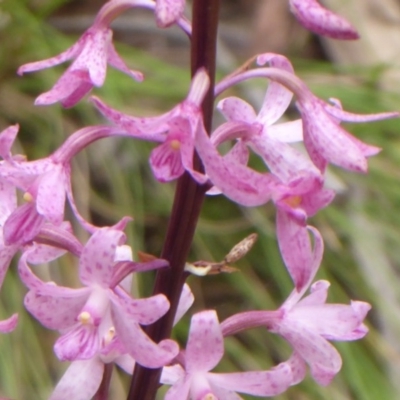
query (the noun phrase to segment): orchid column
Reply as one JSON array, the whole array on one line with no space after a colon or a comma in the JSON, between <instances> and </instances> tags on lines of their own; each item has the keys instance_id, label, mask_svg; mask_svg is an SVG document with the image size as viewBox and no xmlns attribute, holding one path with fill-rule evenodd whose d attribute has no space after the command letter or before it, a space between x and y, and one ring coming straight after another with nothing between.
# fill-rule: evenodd
<instances>
[{"instance_id":1,"label":"orchid column","mask_svg":"<svg viewBox=\"0 0 400 400\"><path fill-rule=\"evenodd\" d=\"M157 342L170 336L173 321L182 287L186 277L184 267L192 241L204 196L207 187L199 185L187 171L178 180L173 207L169 222L168 229L161 257L169 261L171 269L157 274L154 293L164 293L170 301L170 308L168 313L156 323L149 327L148 334ZM202 104L203 121L207 131L211 131L214 100L214 88L216 53L216 41L219 13L219 0L194 0L192 12L191 61L191 73L193 77L199 69L205 69L210 79L210 84ZM138 399L149 400L154 399L158 388L161 370L153 370L137 365L135 369L128 400ZM203 170L200 159L195 154L194 169L199 171Z\"/></svg>"}]
</instances>

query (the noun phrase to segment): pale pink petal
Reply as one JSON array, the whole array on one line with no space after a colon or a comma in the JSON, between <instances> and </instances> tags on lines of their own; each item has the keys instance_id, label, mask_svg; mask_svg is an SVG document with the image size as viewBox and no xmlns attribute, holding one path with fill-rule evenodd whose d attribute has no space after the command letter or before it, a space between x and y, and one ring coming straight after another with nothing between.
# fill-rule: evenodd
<instances>
[{"instance_id":1,"label":"pale pink petal","mask_svg":"<svg viewBox=\"0 0 400 400\"><path fill-rule=\"evenodd\" d=\"M21 75L27 72L37 71L42 69L49 68L62 63L77 56L81 50L84 40L82 36L76 43L65 51L54 57L36 62L25 64L18 68L17 74Z\"/></svg>"},{"instance_id":2,"label":"pale pink petal","mask_svg":"<svg viewBox=\"0 0 400 400\"><path fill-rule=\"evenodd\" d=\"M164 400L188 400L191 383L191 382L190 378L182 378L173 385L167 392L164 398Z\"/></svg>"},{"instance_id":3,"label":"pale pink petal","mask_svg":"<svg viewBox=\"0 0 400 400\"><path fill-rule=\"evenodd\" d=\"M58 226L64 219L64 211L66 194L65 189L65 175L62 165L55 165L52 171L46 173L42 176L40 178L36 200L36 208L39 214L44 216L49 221Z\"/></svg>"},{"instance_id":4,"label":"pale pink petal","mask_svg":"<svg viewBox=\"0 0 400 400\"><path fill-rule=\"evenodd\" d=\"M210 373L207 375L211 384L225 389L231 391L249 394L256 396L276 396L286 391L292 382L292 372L290 366L285 363L283 363L268 371L254 371L234 373Z\"/></svg>"},{"instance_id":5,"label":"pale pink petal","mask_svg":"<svg viewBox=\"0 0 400 400\"><path fill-rule=\"evenodd\" d=\"M225 141L234 140L241 138L245 139L246 138L255 131L254 127L250 124L241 122L229 121L224 123L212 132L210 138L214 146L218 146Z\"/></svg>"},{"instance_id":6,"label":"pale pink petal","mask_svg":"<svg viewBox=\"0 0 400 400\"><path fill-rule=\"evenodd\" d=\"M300 179L304 180L308 179L313 181L318 180L323 180L321 173L314 165L308 157L304 155L294 148L286 143L280 141L269 136L267 132L263 132L262 134L253 136L250 141L249 145L254 151L262 157L272 173L278 177L283 183L287 185L296 180Z\"/></svg>"},{"instance_id":7,"label":"pale pink petal","mask_svg":"<svg viewBox=\"0 0 400 400\"><path fill-rule=\"evenodd\" d=\"M35 105L48 105L53 104L59 101L65 108L71 107L84 97L93 87L93 83L91 82L87 71L72 71L70 66L64 73L50 91L44 93L37 97L35 101Z\"/></svg>"},{"instance_id":8,"label":"pale pink petal","mask_svg":"<svg viewBox=\"0 0 400 400\"><path fill-rule=\"evenodd\" d=\"M277 332L289 342L297 353L309 364L313 378L321 385L328 385L341 368L342 362L341 358L338 352L330 343L317 333L310 331L299 322L295 321L288 321L278 327Z\"/></svg>"},{"instance_id":9,"label":"pale pink petal","mask_svg":"<svg viewBox=\"0 0 400 400\"><path fill-rule=\"evenodd\" d=\"M10 215L17 207L17 202L16 189L14 185L6 182L7 181L0 180L0 225L3 226L6 220Z\"/></svg>"},{"instance_id":10,"label":"pale pink petal","mask_svg":"<svg viewBox=\"0 0 400 400\"><path fill-rule=\"evenodd\" d=\"M125 237L123 232L107 228L99 229L91 236L83 250L79 263L79 275L81 282L88 286L96 283L103 287L107 287L108 288L112 278L115 254L117 246L123 244L122 241Z\"/></svg>"},{"instance_id":11,"label":"pale pink petal","mask_svg":"<svg viewBox=\"0 0 400 400\"><path fill-rule=\"evenodd\" d=\"M108 46L108 54L107 59L109 64L113 67L121 71L130 76L134 79L139 82L143 81L144 78L142 73L138 71L129 69L128 67L123 60L117 53L113 44L111 40Z\"/></svg>"},{"instance_id":12,"label":"pale pink petal","mask_svg":"<svg viewBox=\"0 0 400 400\"><path fill-rule=\"evenodd\" d=\"M160 27L166 27L171 25L177 21L183 15L185 4L185 0L157 0L156 3L155 12L157 24Z\"/></svg>"},{"instance_id":13,"label":"pale pink petal","mask_svg":"<svg viewBox=\"0 0 400 400\"><path fill-rule=\"evenodd\" d=\"M358 39L358 34L351 24L343 18L324 8L315 0L290 0L290 7L292 12L304 27L316 33L336 39L348 39L346 40Z\"/></svg>"},{"instance_id":14,"label":"pale pink petal","mask_svg":"<svg viewBox=\"0 0 400 400\"><path fill-rule=\"evenodd\" d=\"M11 148L16 137L18 133L19 127L18 123L17 125L10 126L4 130L0 133L0 155L3 159L7 160L11 160Z\"/></svg>"},{"instance_id":15,"label":"pale pink petal","mask_svg":"<svg viewBox=\"0 0 400 400\"><path fill-rule=\"evenodd\" d=\"M236 162L230 158L224 158L220 156L201 126L197 131L196 142L196 148L203 162L206 173L214 185L224 193L227 197L240 204L247 206L255 206L264 204L269 201L275 191L279 188L280 184L277 178L267 173L262 174L252 170L251 169Z\"/></svg>"},{"instance_id":16,"label":"pale pink petal","mask_svg":"<svg viewBox=\"0 0 400 400\"><path fill-rule=\"evenodd\" d=\"M50 396L49 400L89 400L94 396L98 389L102 380L104 368L104 365L97 356L91 360L73 361L63 376Z\"/></svg>"},{"instance_id":17,"label":"pale pink petal","mask_svg":"<svg viewBox=\"0 0 400 400\"><path fill-rule=\"evenodd\" d=\"M218 364L222 357L224 352L224 343L222 333L216 312L213 310L208 310L194 314L191 321L188 340L186 348L186 369L187 373L193 373L197 372L208 371L214 368Z\"/></svg>"},{"instance_id":18,"label":"pale pink petal","mask_svg":"<svg viewBox=\"0 0 400 400\"><path fill-rule=\"evenodd\" d=\"M40 233L43 239L44 236L49 237L56 238L61 247L54 247L50 245L34 243L33 250L30 250L27 260L29 263L37 265L50 262L60 257L66 253L68 248L73 254L80 254L83 247L76 237L72 233L71 226L68 221L64 221L63 223L56 227L54 225L45 223L41 228Z\"/></svg>"},{"instance_id":19,"label":"pale pink petal","mask_svg":"<svg viewBox=\"0 0 400 400\"><path fill-rule=\"evenodd\" d=\"M290 358L286 362L286 364L290 366L292 375L292 381L291 385L295 385L301 382L305 378L306 374L306 364L302 357L297 353L295 351Z\"/></svg>"},{"instance_id":20,"label":"pale pink petal","mask_svg":"<svg viewBox=\"0 0 400 400\"><path fill-rule=\"evenodd\" d=\"M176 364L171 366L167 366L163 368L160 380L161 383L165 384L172 385L178 381L178 380L183 379L185 375L185 371L180 364Z\"/></svg>"},{"instance_id":21,"label":"pale pink petal","mask_svg":"<svg viewBox=\"0 0 400 400\"><path fill-rule=\"evenodd\" d=\"M274 124L284 113L290 104L293 96L293 93L281 84L275 81L270 81L262 106L258 115L257 120L263 124L268 125ZM272 53L266 53L258 56L257 59L257 64L261 66L267 63L274 68L278 68L287 72L294 74L294 70L292 65L286 57Z\"/></svg>"},{"instance_id":22,"label":"pale pink petal","mask_svg":"<svg viewBox=\"0 0 400 400\"><path fill-rule=\"evenodd\" d=\"M312 331L321 335L328 340L347 340L345 338L359 327L364 319L365 315L360 316L356 314L350 305L340 304L329 304L310 306L301 306L298 304L291 312L290 319L295 319L307 326Z\"/></svg>"},{"instance_id":23,"label":"pale pink petal","mask_svg":"<svg viewBox=\"0 0 400 400\"><path fill-rule=\"evenodd\" d=\"M217 107L227 120L227 121L244 122L250 124L254 122L256 118L256 114L252 106L248 103L241 99L237 97L231 97L225 98L218 103Z\"/></svg>"},{"instance_id":24,"label":"pale pink petal","mask_svg":"<svg viewBox=\"0 0 400 400\"><path fill-rule=\"evenodd\" d=\"M399 117L400 113L398 112L388 112L365 114L357 114L346 111L342 109L339 100L335 99L329 99L335 103L339 103L333 106L326 103L322 103L325 110L332 116L336 118L341 121L352 122L357 123L377 121L385 119L395 118Z\"/></svg>"},{"instance_id":25,"label":"pale pink petal","mask_svg":"<svg viewBox=\"0 0 400 400\"><path fill-rule=\"evenodd\" d=\"M0 332L3 333L8 333L14 330L18 322L18 314L13 314L12 316L5 320L0 321Z\"/></svg>"},{"instance_id":26,"label":"pale pink petal","mask_svg":"<svg viewBox=\"0 0 400 400\"><path fill-rule=\"evenodd\" d=\"M348 134L326 113L318 101L308 100L298 105L302 114L303 126L304 143L311 158L317 167L324 170L326 161L346 169L357 172L367 172L367 161L362 148L360 148L354 140L350 139Z\"/></svg>"},{"instance_id":27,"label":"pale pink petal","mask_svg":"<svg viewBox=\"0 0 400 400\"><path fill-rule=\"evenodd\" d=\"M302 122L301 118L296 120L282 123L273 125L268 127L268 135L271 137L286 143L290 143L299 142L303 141L303 131Z\"/></svg>"},{"instance_id":28,"label":"pale pink petal","mask_svg":"<svg viewBox=\"0 0 400 400\"><path fill-rule=\"evenodd\" d=\"M19 245L14 245L8 246L4 245L3 236L3 231L2 233L0 229L0 289L2 285L7 271L11 261L13 257L19 249Z\"/></svg>"},{"instance_id":29,"label":"pale pink petal","mask_svg":"<svg viewBox=\"0 0 400 400\"><path fill-rule=\"evenodd\" d=\"M132 320L126 312L118 307L112 306L112 317L117 334L129 354L134 358L136 362L148 368L158 368L164 366L174 358L179 353L179 347L174 341L167 339L162 341L158 344L154 343L142 330L137 323L133 322Z\"/></svg>"},{"instance_id":30,"label":"pale pink petal","mask_svg":"<svg viewBox=\"0 0 400 400\"><path fill-rule=\"evenodd\" d=\"M103 85L106 76L107 60L107 53L108 43L111 42L112 36L112 31L109 29L90 29L84 33L84 39L85 43L79 55L71 66L70 68L70 72L83 71L87 72L93 85L98 87Z\"/></svg>"},{"instance_id":31,"label":"pale pink petal","mask_svg":"<svg viewBox=\"0 0 400 400\"><path fill-rule=\"evenodd\" d=\"M292 220L285 211L283 211L278 208L277 213L277 220L276 225L278 241L279 246L282 257L290 275L297 289L304 287L309 280L310 276L313 272L310 267L312 252L311 243L307 228L298 224Z\"/></svg>"},{"instance_id":32,"label":"pale pink petal","mask_svg":"<svg viewBox=\"0 0 400 400\"><path fill-rule=\"evenodd\" d=\"M175 312L174 323L173 322L174 326L182 317L192 305L194 301L194 296L189 286L185 283L183 286L176 313Z\"/></svg>"},{"instance_id":33,"label":"pale pink petal","mask_svg":"<svg viewBox=\"0 0 400 400\"><path fill-rule=\"evenodd\" d=\"M45 221L44 217L37 212L34 202L28 202L19 207L9 216L4 225L4 241L6 245L23 244L31 241L39 232Z\"/></svg>"},{"instance_id":34,"label":"pale pink petal","mask_svg":"<svg viewBox=\"0 0 400 400\"><path fill-rule=\"evenodd\" d=\"M133 137L141 138L147 140L161 142L165 142L166 133L169 129L168 122L171 117L169 113L163 115L158 117L154 117L138 118L127 115L112 108L107 105L98 98L93 96L89 99L102 114L107 119L128 132Z\"/></svg>"},{"instance_id":35,"label":"pale pink petal","mask_svg":"<svg viewBox=\"0 0 400 400\"><path fill-rule=\"evenodd\" d=\"M61 361L85 360L90 359L96 355L100 347L100 343L97 328L92 325L83 325L79 323L69 331L56 340L54 347L54 352Z\"/></svg>"},{"instance_id":36,"label":"pale pink petal","mask_svg":"<svg viewBox=\"0 0 400 400\"><path fill-rule=\"evenodd\" d=\"M33 291L28 292L24 300L24 304L26 308L35 318L39 320L41 324L49 329L62 330L70 327L76 324L76 319L89 297L90 293L87 289L81 290L65 288L53 296L40 294ZM52 285L55 291L58 287Z\"/></svg>"},{"instance_id":37,"label":"pale pink petal","mask_svg":"<svg viewBox=\"0 0 400 400\"><path fill-rule=\"evenodd\" d=\"M128 354L124 354L114 359L114 363L118 365L121 368L128 374L133 374L135 363L134 359L129 355Z\"/></svg>"},{"instance_id":38,"label":"pale pink petal","mask_svg":"<svg viewBox=\"0 0 400 400\"><path fill-rule=\"evenodd\" d=\"M164 315L169 310L169 303L165 295L161 294L142 299L133 299L121 290L119 290L117 295L110 291L108 296L116 308L120 308L125 313L127 318L142 325L148 325L153 323Z\"/></svg>"},{"instance_id":39,"label":"pale pink petal","mask_svg":"<svg viewBox=\"0 0 400 400\"><path fill-rule=\"evenodd\" d=\"M182 164L181 158L180 149L175 149L169 140L152 150L149 160L153 173L158 181L163 182L168 182L176 179L181 176L185 172L184 168Z\"/></svg>"}]
</instances>

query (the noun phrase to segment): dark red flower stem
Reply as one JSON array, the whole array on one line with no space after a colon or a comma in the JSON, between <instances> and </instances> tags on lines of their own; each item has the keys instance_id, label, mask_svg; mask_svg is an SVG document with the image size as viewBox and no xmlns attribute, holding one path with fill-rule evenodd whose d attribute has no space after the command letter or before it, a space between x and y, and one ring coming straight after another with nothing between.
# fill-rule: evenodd
<instances>
[{"instance_id":1,"label":"dark red flower stem","mask_svg":"<svg viewBox=\"0 0 400 400\"><path fill-rule=\"evenodd\" d=\"M93 398L93 400L107 400L108 398L110 383L112 374L113 364L109 363L111 364L105 364L104 369L103 378L99 388L97 392Z\"/></svg>"},{"instance_id":2,"label":"dark red flower stem","mask_svg":"<svg viewBox=\"0 0 400 400\"><path fill-rule=\"evenodd\" d=\"M186 278L184 268L191 245L203 201L206 188L197 184L187 172L178 181L172 210L161 258L166 259L170 264L170 268L158 271L153 294L164 293L170 302L170 308L168 313L153 325L149 326L146 331L150 338L157 342L170 337L174 318L183 284ZM214 98L215 67L216 59L216 40L218 24L220 0L193 0L191 54L191 75L193 76L199 68L204 67L208 72L210 79L210 88L203 102L202 107L205 128L209 133L211 129ZM154 400L158 389L161 369L150 369L137 365L134 372L129 393L127 400ZM199 158L195 154L195 168L200 171L203 169Z\"/></svg>"}]
</instances>

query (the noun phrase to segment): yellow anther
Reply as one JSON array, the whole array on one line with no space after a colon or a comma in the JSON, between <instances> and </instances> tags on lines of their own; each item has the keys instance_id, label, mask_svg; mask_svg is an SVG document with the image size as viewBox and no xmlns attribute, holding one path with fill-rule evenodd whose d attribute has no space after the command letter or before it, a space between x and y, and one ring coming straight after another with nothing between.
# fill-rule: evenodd
<instances>
[{"instance_id":1,"label":"yellow anther","mask_svg":"<svg viewBox=\"0 0 400 400\"><path fill-rule=\"evenodd\" d=\"M177 139L176 141L175 139L170 141L170 145L173 150L179 150L181 148L181 144Z\"/></svg>"},{"instance_id":2,"label":"yellow anther","mask_svg":"<svg viewBox=\"0 0 400 400\"><path fill-rule=\"evenodd\" d=\"M23 196L24 201L28 202L32 202L33 201L33 197L29 192L25 192Z\"/></svg>"},{"instance_id":3,"label":"yellow anther","mask_svg":"<svg viewBox=\"0 0 400 400\"><path fill-rule=\"evenodd\" d=\"M218 399L214 394L210 393L209 393L203 397L202 400L218 400Z\"/></svg>"},{"instance_id":4,"label":"yellow anther","mask_svg":"<svg viewBox=\"0 0 400 400\"><path fill-rule=\"evenodd\" d=\"M89 312L85 311L84 311L80 313L78 317L78 321L82 323L84 325L89 324L91 321L91 316Z\"/></svg>"},{"instance_id":5,"label":"yellow anther","mask_svg":"<svg viewBox=\"0 0 400 400\"><path fill-rule=\"evenodd\" d=\"M300 196L292 196L285 199L284 198L284 202L290 206L290 207L294 208L298 207L301 203L302 201L302 197Z\"/></svg>"},{"instance_id":6,"label":"yellow anther","mask_svg":"<svg viewBox=\"0 0 400 400\"><path fill-rule=\"evenodd\" d=\"M114 327L110 327L108 331L104 336L104 345L108 345L111 342L115 335L115 329Z\"/></svg>"}]
</instances>

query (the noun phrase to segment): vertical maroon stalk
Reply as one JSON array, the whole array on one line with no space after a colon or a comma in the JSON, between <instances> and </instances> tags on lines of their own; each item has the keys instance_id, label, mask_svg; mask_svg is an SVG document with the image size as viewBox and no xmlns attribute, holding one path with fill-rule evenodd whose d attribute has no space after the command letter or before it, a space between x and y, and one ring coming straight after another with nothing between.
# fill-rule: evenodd
<instances>
[{"instance_id":1,"label":"vertical maroon stalk","mask_svg":"<svg viewBox=\"0 0 400 400\"><path fill-rule=\"evenodd\" d=\"M185 280L184 267L193 238L206 189L195 182L187 172L178 181L172 210L164 246L161 257L169 261L171 268L167 270L158 270L153 294L164 293L170 302L169 313L147 329L147 334L156 342L170 337L174 318L183 284ZM202 105L204 125L209 133L211 129L214 97L216 41L219 13L219 0L193 0L191 52L191 76L201 67L205 67L210 77L210 87ZM161 369L149 369L136 364L131 384L128 400L154 400L159 384ZM195 160L195 169L202 170L202 164L196 155Z\"/></svg>"}]
</instances>

